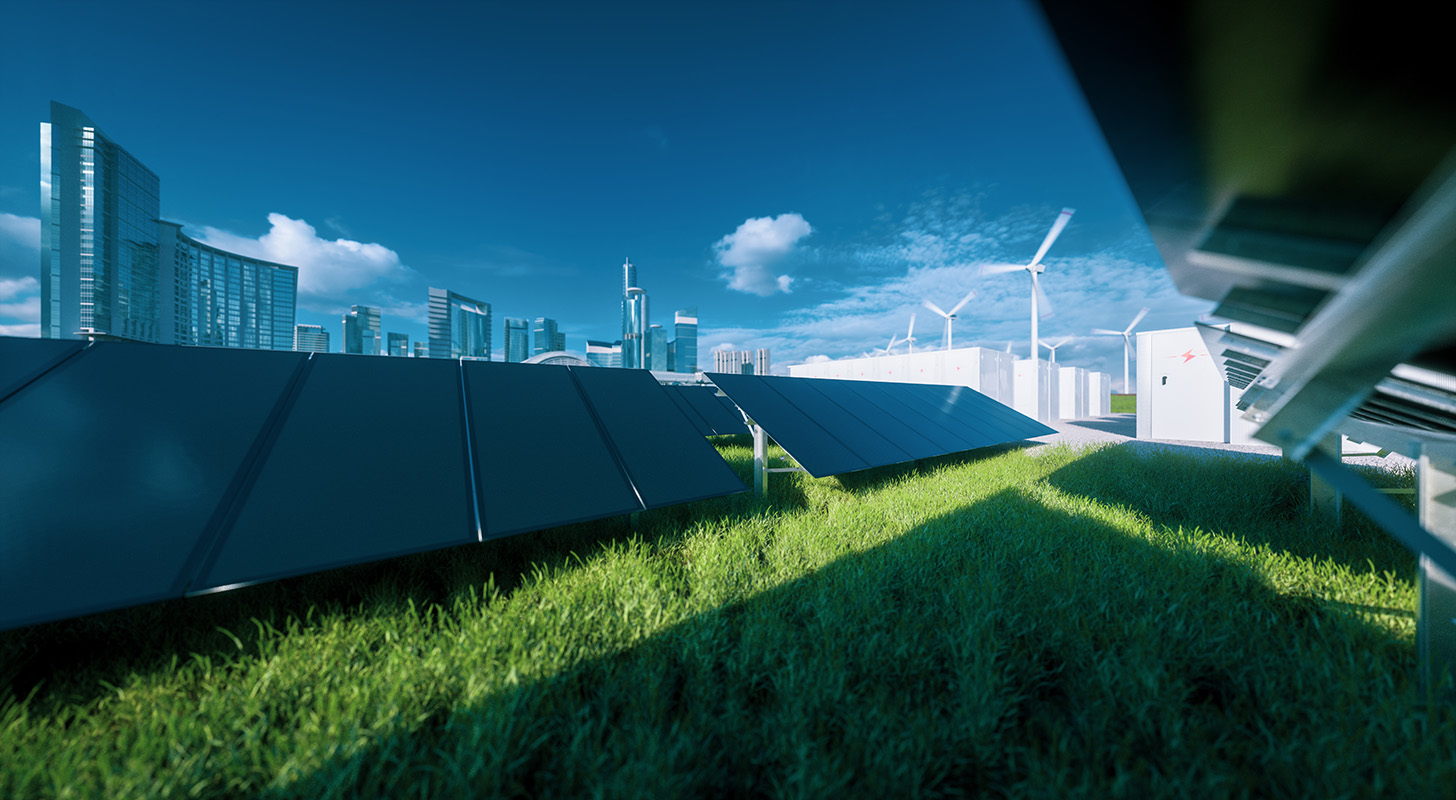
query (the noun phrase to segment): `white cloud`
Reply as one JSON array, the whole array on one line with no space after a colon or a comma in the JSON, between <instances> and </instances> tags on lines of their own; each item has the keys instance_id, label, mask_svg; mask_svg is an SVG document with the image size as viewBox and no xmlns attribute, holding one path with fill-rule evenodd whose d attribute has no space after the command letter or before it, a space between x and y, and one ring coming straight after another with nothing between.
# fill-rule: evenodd
<instances>
[{"instance_id":1,"label":"white cloud","mask_svg":"<svg viewBox=\"0 0 1456 800\"><path fill-rule=\"evenodd\" d=\"M33 251L38 254L40 247L40 218L24 217L7 213L0 213L0 236L15 244Z\"/></svg>"},{"instance_id":2,"label":"white cloud","mask_svg":"<svg viewBox=\"0 0 1456 800\"><path fill-rule=\"evenodd\" d=\"M295 220L278 213L269 213L270 231L255 239L210 227L202 227L199 239L222 249L299 268L299 294L304 297L334 298L383 280L397 280L407 276L410 270L402 264L396 252L378 243L365 243L343 238L330 240L319 237L315 228L303 220Z\"/></svg>"},{"instance_id":3,"label":"white cloud","mask_svg":"<svg viewBox=\"0 0 1456 800\"><path fill-rule=\"evenodd\" d=\"M18 319L27 322L38 322L40 318L40 299L38 294L15 303L0 303L0 318Z\"/></svg>"},{"instance_id":4,"label":"white cloud","mask_svg":"<svg viewBox=\"0 0 1456 800\"><path fill-rule=\"evenodd\" d=\"M714 244L719 262L730 269L720 275L733 290L765 296L779 292L790 293L793 278L786 274L774 275L772 267L792 253L798 241L812 233L812 227L799 213L787 213L774 217L750 218L740 225L734 233L725 236Z\"/></svg>"},{"instance_id":5,"label":"white cloud","mask_svg":"<svg viewBox=\"0 0 1456 800\"><path fill-rule=\"evenodd\" d=\"M39 292L39 283L36 278L28 276L17 279L0 279L0 301L10 301L27 294Z\"/></svg>"},{"instance_id":6,"label":"white cloud","mask_svg":"<svg viewBox=\"0 0 1456 800\"><path fill-rule=\"evenodd\" d=\"M0 324L0 336L7 336L36 338L40 338L40 325L37 323L13 325Z\"/></svg>"}]
</instances>

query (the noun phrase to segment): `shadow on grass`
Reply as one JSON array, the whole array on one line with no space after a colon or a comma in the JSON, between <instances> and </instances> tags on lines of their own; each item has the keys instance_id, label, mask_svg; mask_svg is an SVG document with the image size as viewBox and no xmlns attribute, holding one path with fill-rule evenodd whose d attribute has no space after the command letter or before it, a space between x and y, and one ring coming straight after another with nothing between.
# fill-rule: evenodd
<instances>
[{"instance_id":1,"label":"shadow on grass","mask_svg":"<svg viewBox=\"0 0 1456 800\"><path fill-rule=\"evenodd\" d=\"M402 794L517 796L644 795L741 797L779 795L1105 794L1135 786L1161 788L1162 793L1320 795L1371 784L1435 790L1453 776L1449 758L1423 762L1411 749L1437 756L1453 743L1451 715L1437 713L1417 730L1400 721L1421 702L1405 676L1414 664L1409 646L1385 628L1277 593L1247 566L1194 547L1168 548L1131 532L1036 502L1010 488L758 595L700 613L629 645L607 645L552 674L515 685L497 678L480 698L442 697L418 724L401 724L290 783L284 791L308 796ZM627 641L631 632L593 631Z\"/></svg>"},{"instance_id":2,"label":"shadow on grass","mask_svg":"<svg viewBox=\"0 0 1456 800\"><path fill-rule=\"evenodd\" d=\"M1061 424L1105 432L1135 438L1137 428L1135 415L1127 414L1121 414L1112 416L1077 420L1063 420Z\"/></svg>"}]
</instances>

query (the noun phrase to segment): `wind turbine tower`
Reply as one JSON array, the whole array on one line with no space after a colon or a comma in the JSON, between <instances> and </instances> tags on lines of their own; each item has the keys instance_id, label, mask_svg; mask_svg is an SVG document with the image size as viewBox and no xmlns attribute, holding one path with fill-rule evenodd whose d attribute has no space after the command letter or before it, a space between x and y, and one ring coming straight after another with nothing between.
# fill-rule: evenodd
<instances>
[{"instance_id":1,"label":"wind turbine tower","mask_svg":"<svg viewBox=\"0 0 1456 800\"><path fill-rule=\"evenodd\" d=\"M930 310L945 318L944 339L945 347L947 351L952 349L952 322L956 317L956 313L968 302L975 297L977 293L973 290L966 294L948 313L927 299L923 301L923 305Z\"/></svg>"},{"instance_id":2,"label":"wind turbine tower","mask_svg":"<svg viewBox=\"0 0 1456 800\"><path fill-rule=\"evenodd\" d=\"M1131 334L1133 330L1149 311L1149 307L1143 307L1130 324L1122 331L1103 329L1093 329L1094 334L1102 335L1121 336L1124 341L1124 393L1130 393L1129 372L1129 359L1133 348L1131 342Z\"/></svg>"},{"instance_id":3,"label":"wind turbine tower","mask_svg":"<svg viewBox=\"0 0 1456 800\"><path fill-rule=\"evenodd\" d=\"M1030 275L1031 285L1031 315L1029 358L1034 360L1039 356L1038 318L1051 315L1051 303L1040 285L1037 275L1045 271L1042 259L1075 213L1074 209L1063 208L1032 260L1026 265L1004 264L987 266L982 269L982 275L1009 273L1024 270Z\"/></svg>"}]
</instances>

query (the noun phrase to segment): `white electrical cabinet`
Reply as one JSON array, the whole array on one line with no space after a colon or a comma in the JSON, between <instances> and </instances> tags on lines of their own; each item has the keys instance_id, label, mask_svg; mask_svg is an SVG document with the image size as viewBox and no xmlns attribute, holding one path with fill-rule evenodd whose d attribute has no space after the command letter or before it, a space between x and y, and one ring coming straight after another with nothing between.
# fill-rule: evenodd
<instances>
[{"instance_id":1,"label":"white electrical cabinet","mask_svg":"<svg viewBox=\"0 0 1456 800\"><path fill-rule=\"evenodd\" d=\"M790 376L919 383L966 386L1008 405L1012 404L1013 390L1014 359L1010 354L978 347L950 350L928 350L909 353L815 362L788 366Z\"/></svg>"},{"instance_id":2,"label":"white electrical cabinet","mask_svg":"<svg viewBox=\"0 0 1456 800\"><path fill-rule=\"evenodd\" d=\"M1024 415L1045 422L1051 420L1051 364L1040 359L1021 359L1015 361L1013 408Z\"/></svg>"},{"instance_id":3,"label":"white electrical cabinet","mask_svg":"<svg viewBox=\"0 0 1456 800\"><path fill-rule=\"evenodd\" d=\"M1095 417L1105 416L1112 413L1110 407L1111 385L1111 376L1106 373L1088 371L1087 379L1088 417Z\"/></svg>"},{"instance_id":4,"label":"white electrical cabinet","mask_svg":"<svg viewBox=\"0 0 1456 800\"><path fill-rule=\"evenodd\" d=\"M1203 340L1194 327L1137 333L1137 434L1139 439L1170 439L1174 440L1249 443L1254 426L1244 421L1236 406L1241 391L1234 389L1224 381Z\"/></svg>"},{"instance_id":5,"label":"white electrical cabinet","mask_svg":"<svg viewBox=\"0 0 1456 800\"><path fill-rule=\"evenodd\" d=\"M1059 367L1057 371L1059 375L1058 392L1059 396L1058 419L1082 419L1088 416L1086 369L1078 367Z\"/></svg>"}]
</instances>

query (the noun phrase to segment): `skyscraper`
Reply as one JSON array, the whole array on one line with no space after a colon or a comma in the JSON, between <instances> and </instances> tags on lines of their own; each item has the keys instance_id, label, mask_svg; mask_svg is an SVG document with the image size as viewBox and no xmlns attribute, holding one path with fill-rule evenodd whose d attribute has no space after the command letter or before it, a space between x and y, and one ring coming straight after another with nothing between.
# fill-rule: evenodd
<instances>
[{"instance_id":1,"label":"skyscraper","mask_svg":"<svg viewBox=\"0 0 1456 800\"><path fill-rule=\"evenodd\" d=\"M329 352L329 334L323 326L315 325L300 324L295 326L293 350L301 352Z\"/></svg>"},{"instance_id":2,"label":"skyscraper","mask_svg":"<svg viewBox=\"0 0 1456 800\"><path fill-rule=\"evenodd\" d=\"M417 358L428 358L428 347L426 343L418 340L413 343L413 356Z\"/></svg>"},{"instance_id":3,"label":"skyscraper","mask_svg":"<svg viewBox=\"0 0 1456 800\"><path fill-rule=\"evenodd\" d=\"M662 371L668 371L667 354L667 338L665 329L659 324L654 324L649 327L645 348L648 352L645 362L647 369Z\"/></svg>"},{"instance_id":4,"label":"skyscraper","mask_svg":"<svg viewBox=\"0 0 1456 800\"><path fill-rule=\"evenodd\" d=\"M770 352L769 348L757 348L754 359L754 373L758 375L770 375Z\"/></svg>"},{"instance_id":5,"label":"skyscraper","mask_svg":"<svg viewBox=\"0 0 1456 800\"><path fill-rule=\"evenodd\" d=\"M600 367L617 368L622 366L622 341L607 342L592 340L586 340L586 352L587 360L593 364Z\"/></svg>"},{"instance_id":6,"label":"skyscraper","mask_svg":"<svg viewBox=\"0 0 1456 800\"><path fill-rule=\"evenodd\" d=\"M444 289L429 287L429 352L431 358L474 358L487 360L491 359L491 305Z\"/></svg>"},{"instance_id":7,"label":"skyscraper","mask_svg":"<svg viewBox=\"0 0 1456 800\"><path fill-rule=\"evenodd\" d=\"M675 340L673 372L690 374L697 371L697 335L698 319L697 306L675 311Z\"/></svg>"},{"instance_id":8,"label":"skyscraper","mask_svg":"<svg viewBox=\"0 0 1456 800\"><path fill-rule=\"evenodd\" d=\"M387 352L389 356L407 357L409 354L409 338L408 334L391 332L387 334Z\"/></svg>"},{"instance_id":9,"label":"skyscraper","mask_svg":"<svg viewBox=\"0 0 1456 800\"><path fill-rule=\"evenodd\" d=\"M535 321L534 328L534 344L533 355L538 355L548 352L565 350L565 336L558 331L558 323L552 318L538 317Z\"/></svg>"},{"instance_id":10,"label":"skyscraper","mask_svg":"<svg viewBox=\"0 0 1456 800\"><path fill-rule=\"evenodd\" d=\"M379 355L381 336L380 312L378 308L360 305L353 305L350 312L343 316L344 333L343 352L356 354Z\"/></svg>"},{"instance_id":11,"label":"skyscraper","mask_svg":"<svg viewBox=\"0 0 1456 800\"><path fill-rule=\"evenodd\" d=\"M639 287L628 287L626 296L627 304L626 330L623 335L623 366L629 368L647 368L646 354L649 311L647 294Z\"/></svg>"},{"instance_id":12,"label":"skyscraper","mask_svg":"<svg viewBox=\"0 0 1456 800\"><path fill-rule=\"evenodd\" d=\"M41 333L44 338L109 337L151 342L163 341L158 245L160 208L158 177L96 127L94 123L78 110L52 101L49 122L40 125L41 215Z\"/></svg>"},{"instance_id":13,"label":"skyscraper","mask_svg":"<svg viewBox=\"0 0 1456 800\"><path fill-rule=\"evenodd\" d=\"M638 286L636 267L626 258L622 267L623 271L623 277L621 301L621 332L624 342L629 331L628 289Z\"/></svg>"},{"instance_id":14,"label":"skyscraper","mask_svg":"<svg viewBox=\"0 0 1456 800\"><path fill-rule=\"evenodd\" d=\"M161 310L161 343L207 346L287 350L294 348L298 268L235 254L195 240L182 233L181 224L158 221Z\"/></svg>"},{"instance_id":15,"label":"skyscraper","mask_svg":"<svg viewBox=\"0 0 1456 800\"><path fill-rule=\"evenodd\" d=\"M531 356L530 339L530 323L525 318L504 318L504 339L505 361L510 362L522 362Z\"/></svg>"}]
</instances>

